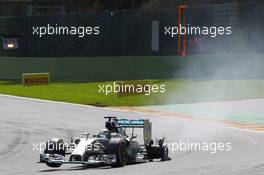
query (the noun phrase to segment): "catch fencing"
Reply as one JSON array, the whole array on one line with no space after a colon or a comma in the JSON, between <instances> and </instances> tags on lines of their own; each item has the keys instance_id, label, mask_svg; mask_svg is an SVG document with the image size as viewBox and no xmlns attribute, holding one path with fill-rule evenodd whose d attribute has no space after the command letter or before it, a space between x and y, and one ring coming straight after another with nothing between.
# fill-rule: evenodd
<instances>
[{"instance_id":1,"label":"catch fencing","mask_svg":"<svg viewBox=\"0 0 264 175\"><path fill-rule=\"evenodd\" d=\"M0 32L2 37L18 37L19 49L4 50L1 45L0 55L4 56L45 57L86 56L146 56L179 55L179 39L184 40L186 43L180 43L181 46L186 45L186 54L245 53L264 53L264 37L263 33L264 25L263 20L264 16L263 3L252 3L242 4L230 3L230 4L187 7L181 17L185 23L195 26L232 26L232 35L217 37L189 35L180 37L170 38L164 34L164 26L178 26L179 16L179 12L178 7L169 9L149 10L134 10L112 11L81 13L69 14L58 16L32 16L10 17L0 17ZM40 26L47 26L48 24L54 26L100 26L100 34L81 37L74 35L51 35L40 37L37 35L33 35L33 27Z\"/></svg>"}]
</instances>

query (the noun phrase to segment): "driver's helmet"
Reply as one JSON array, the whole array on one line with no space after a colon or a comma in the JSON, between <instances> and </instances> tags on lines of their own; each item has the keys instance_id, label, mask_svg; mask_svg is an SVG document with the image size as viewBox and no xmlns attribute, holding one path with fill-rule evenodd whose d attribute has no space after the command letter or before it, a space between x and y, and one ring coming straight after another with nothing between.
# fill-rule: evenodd
<instances>
[{"instance_id":1,"label":"driver's helmet","mask_svg":"<svg viewBox=\"0 0 264 175\"><path fill-rule=\"evenodd\" d=\"M102 129L99 133L98 135L101 137L109 137L110 133L107 129Z\"/></svg>"}]
</instances>

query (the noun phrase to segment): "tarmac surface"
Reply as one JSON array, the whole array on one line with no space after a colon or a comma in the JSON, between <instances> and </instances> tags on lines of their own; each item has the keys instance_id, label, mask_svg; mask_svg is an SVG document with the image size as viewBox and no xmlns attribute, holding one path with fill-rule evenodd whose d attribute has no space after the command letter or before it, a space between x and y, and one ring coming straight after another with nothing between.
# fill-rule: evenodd
<instances>
[{"instance_id":1,"label":"tarmac surface","mask_svg":"<svg viewBox=\"0 0 264 175\"><path fill-rule=\"evenodd\" d=\"M264 133L228 127L220 124L216 124L193 120L187 120L171 117L162 116L159 114L148 114L103 108L45 101L20 98L0 95L0 174L7 175L26 175L37 174L50 175L54 174L58 175L62 174L65 175L69 174L80 175L86 174L101 175L105 174L110 175L144 175L148 174L155 175L165 175L163 174L175 175L263 175L264 171ZM145 118L151 120L153 129L153 138L160 138L165 136L169 145L174 145L174 151L170 150L171 161L161 162L157 161L146 163L130 165L120 168L101 167L99 168L83 168L82 166L70 165L63 165L62 167L53 169L48 167L44 164L36 164L39 160L39 152L35 150L33 144L42 143L52 137L60 137L68 141L71 136L80 136L84 132L88 132L92 134L96 134L103 128L105 119L102 117L112 115L122 118L134 119L135 118ZM216 153L212 153L213 147L209 150L179 149L177 151L175 145L180 145L180 143L197 143L205 145L223 144L231 146L231 150L223 149L218 149Z\"/></svg>"}]
</instances>

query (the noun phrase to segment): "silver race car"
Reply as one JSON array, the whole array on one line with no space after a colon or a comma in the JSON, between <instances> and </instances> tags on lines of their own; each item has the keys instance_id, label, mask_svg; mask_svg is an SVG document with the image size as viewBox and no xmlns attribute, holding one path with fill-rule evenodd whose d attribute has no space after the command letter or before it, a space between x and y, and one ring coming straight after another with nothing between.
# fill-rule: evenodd
<instances>
[{"instance_id":1,"label":"silver race car","mask_svg":"<svg viewBox=\"0 0 264 175\"><path fill-rule=\"evenodd\" d=\"M89 133L84 133L85 137L81 138L71 138L71 143L67 145L61 138L53 138L47 141L44 152L40 156L40 163L46 163L50 167L59 167L63 164L80 164L86 166L104 166L121 167L127 164L152 161L156 159L163 161L170 160L168 153L168 146L164 144L164 138L159 140L156 145L151 138L151 130L152 126L149 120L140 119L134 120L122 119L118 119L115 117L104 117L108 120L105 123L105 129L101 130L99 134L89 137ZM143 129L143 143L141 144L136 140L138 136L134 133L136 128L140 128ZM127 134L128 130L131 130L131 136Z\"/></svg>"}]
</instances>

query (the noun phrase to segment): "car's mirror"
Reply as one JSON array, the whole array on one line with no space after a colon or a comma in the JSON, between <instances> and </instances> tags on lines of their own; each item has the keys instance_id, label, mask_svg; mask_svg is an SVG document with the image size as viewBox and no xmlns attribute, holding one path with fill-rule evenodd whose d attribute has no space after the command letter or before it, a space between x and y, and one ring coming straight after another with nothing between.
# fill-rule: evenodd
<instances>
[{"instance_id":1,"label":"car's mirror","mask_svg":"<svg viewBox=\"0 0 264 175\"><path fill-rule=\"evenodd\" d=\"M132 136L132 140L133 139L137 138L137 134L133 134Z\"/></svg>"},{"instance_id":2,"label":"car's mirror","mask_svg":"<svg viewBox=\"0 0 264 175\"><path fill-rule=\"evenodd\" d=\"M89 137L89 133L85 133L87 132L83 133L82 135L86 136L86 141Z\"/></svg>"}]
</instances>

